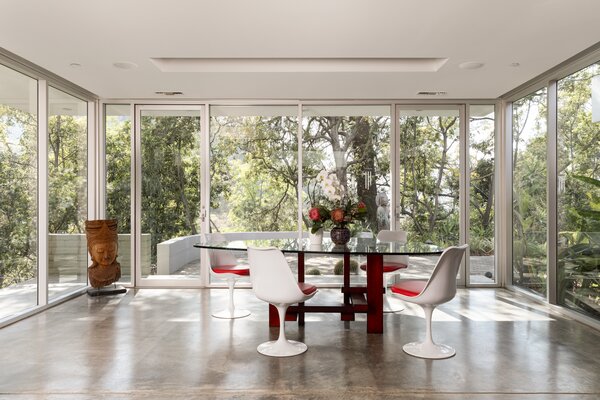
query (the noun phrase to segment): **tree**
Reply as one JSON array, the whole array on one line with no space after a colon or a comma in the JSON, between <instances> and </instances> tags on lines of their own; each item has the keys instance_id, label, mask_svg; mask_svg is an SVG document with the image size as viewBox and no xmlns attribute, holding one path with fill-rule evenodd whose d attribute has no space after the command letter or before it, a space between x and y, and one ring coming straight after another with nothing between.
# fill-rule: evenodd
<instances>
[{"instance_id":1,"label":"tree","mask_svg":"<svg viewBox=\"0 0 600 400\"><path fill-rule=\"evenodd\" d=\"M0 288L26 281L35 277L37 269L37 122L36 115L5 105L0 104L0 274L3 278L0 283Z\"/></svg>"}]
</instances>

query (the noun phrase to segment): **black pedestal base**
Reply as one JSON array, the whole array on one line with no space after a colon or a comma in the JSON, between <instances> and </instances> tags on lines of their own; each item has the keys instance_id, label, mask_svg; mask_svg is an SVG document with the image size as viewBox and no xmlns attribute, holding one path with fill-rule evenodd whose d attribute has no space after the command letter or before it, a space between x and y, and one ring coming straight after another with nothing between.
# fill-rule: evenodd
<instances>
[{"instance_id":1,"label":"black pedestal base","mask_svg":"<svg viewBox=\"0 0 600 400\"><path fill-rule=\"evenodd\" d=\"M122 286L110 285L112 286L107 286L100 288L89 288L87 291L88 296L94 297L98 296L102 296L119 294L126 293L127 290L123 287Z\"/></svg>"}]
</instances>

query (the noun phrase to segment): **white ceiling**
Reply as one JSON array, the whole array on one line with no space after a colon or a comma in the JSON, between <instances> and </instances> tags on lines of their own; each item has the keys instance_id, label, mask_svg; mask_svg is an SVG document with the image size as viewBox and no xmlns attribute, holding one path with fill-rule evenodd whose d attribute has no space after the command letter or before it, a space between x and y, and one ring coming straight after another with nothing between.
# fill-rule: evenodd
<instances>
[{"instance_id":1,"label":"white ceiling","mask_svg":"<svg viewBox=\"0 0 600 400\"><path fill-rule=\"evenodd\" d=\"M0 46L104 98L161 98L154 91L182 91L185 99L416 99L418 91L446 91L445 98L460 99L496 98L574 55L600 41L600 0L336 0L111 0L93 1L71 0L1 0ZM161 72L150 58L182 58L448 58L437 72ZM474 70L465 70L458 67L463 62L483 62L484 67ZM114 62L133 62L138 68L127 70L114 68ZM81 63L81 68L71 68L70 63Z\"/></svg>"}]
</instances>

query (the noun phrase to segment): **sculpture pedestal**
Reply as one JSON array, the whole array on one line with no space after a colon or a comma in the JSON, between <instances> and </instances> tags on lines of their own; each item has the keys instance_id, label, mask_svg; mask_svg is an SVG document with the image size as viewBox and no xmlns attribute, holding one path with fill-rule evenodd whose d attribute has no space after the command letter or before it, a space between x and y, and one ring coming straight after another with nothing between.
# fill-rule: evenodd
<instances>
[{"instance_id":1,"label":"sculpture pedestal","mask_svg":"<svg viewBox=\"0 0 600 400\"><path fill-rule=\"evenodd\" d=\"M113 295L118 294L122 294L127 292L126 288L122 287L123 286L109 285L111 286L107 286L100 288L89 288L87 291L88 296L94 297L99 296Z\"/></svg>"}]
</instances>

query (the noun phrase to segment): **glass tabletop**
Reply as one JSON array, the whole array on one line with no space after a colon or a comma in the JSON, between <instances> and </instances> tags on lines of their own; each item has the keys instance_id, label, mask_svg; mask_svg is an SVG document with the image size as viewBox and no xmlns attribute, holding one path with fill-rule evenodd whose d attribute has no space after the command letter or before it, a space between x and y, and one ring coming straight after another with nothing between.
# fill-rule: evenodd
<instances>
[{"instance_id":1,"label":"glass tabletop","mask_svg":"<svg viewBox=\"0 0 600 400\"><path fill-rule=\"evenodd\" d=\"M406 243L390 242L383 242L373 238L352 238L347 245L336 245L328 238L324 238L322 244L311 244L309 239L288 238L290 239L283 239L242 240L200 243L194 244L194 247L210 249L223 249L241 251L245 251L249 247L275 247L286 253L339 254L348 253L354 255L383 254L384 255L440 255L444 249L434 244L410 241Z\"/></svg>"}]
</instances>

